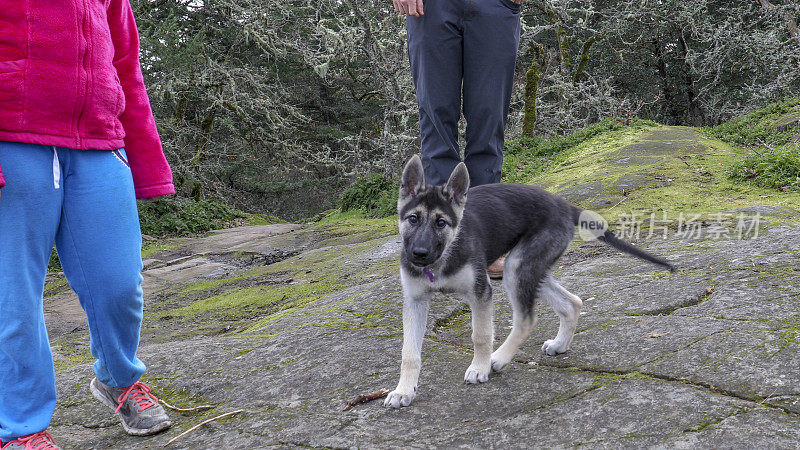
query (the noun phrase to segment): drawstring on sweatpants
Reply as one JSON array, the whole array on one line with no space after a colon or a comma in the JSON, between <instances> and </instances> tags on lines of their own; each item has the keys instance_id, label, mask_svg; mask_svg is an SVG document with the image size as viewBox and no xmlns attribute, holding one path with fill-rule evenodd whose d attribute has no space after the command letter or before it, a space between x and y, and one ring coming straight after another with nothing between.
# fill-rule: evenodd
<instances>
[{"instance_id":1,"label":"drawstring on sweatpants","mask_svg":"<svg viewBox=\"0 0 800 450\"><path fill-rule=\"evenodd\" d=\"M54 189L60 189L60 180L61 176L59 159L58 158L57 151L55 146L53 146L53 173Z\"/></svg>"}]
</instances>

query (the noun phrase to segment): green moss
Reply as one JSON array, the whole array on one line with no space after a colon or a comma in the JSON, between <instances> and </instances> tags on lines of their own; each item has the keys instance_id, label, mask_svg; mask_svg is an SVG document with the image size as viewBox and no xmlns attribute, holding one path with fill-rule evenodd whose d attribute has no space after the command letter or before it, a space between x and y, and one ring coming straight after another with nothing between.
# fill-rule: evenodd
<instances>
[{"instance_id":1,"label":"green moss","mask_svg":"<svg viewBox=\"0 0 800 450\"><path fill-rule=\"evenodd\" d=\"M43 299L46 299L67 291L69 288L68 282L65 277L61 276L52 281L45 284Z\"/></svg>"},{"instance_id":2,"label":"green moss","mask_svg":"<svg viewBox=\"0 0 800 450\"><path fill-rule=\"evenodd\" d=\"M68 359L72 364L79 364L93 362L94 358L87 347L77 348L75 342L61 344L60 350L60 354Z\"/></svg>"},{"instance_id":3,"label":"green moss","mask_svg":"<svg viewBox=\"0 0 800 450\"><path fill-rule=\"evenodd\" d=\"M54 361L55 368L56 372L61 372L77 365L83 365L91 363L95 360L86 344L83 340L65 340L53 344L53 353L62 356L64 359L58 359Z\"/></svg>"},{"instance_id":4,"label":"green moss","mask_svg":"<svg viewBox=\"0 0 800 450\"><path fill-rule=\"evenodd\" d=\"M397 215L380 218L373 218L365 217L363 213L357 210L344 212L334 210L322 215L314 222L309 224L302 230L291 234L294 241L300 243L304 243L313 248L341 245L356 244L378 238L398 234Z\"/></svg>"},{"instance_id":5,"label":"green moss","mask_svg":"<svg viewBox=\"0 0 800 450\"><path fill-rule=\"evenodd\" d=\"M335 276L323 276L309 281L275 286L268 285L231 289L218 295L203 299L181 308L171 311L171 315L207 315L213 312L213 316L223 319L234 319L244 317L253 317L284 310L302 307L334 291L341 285L336 282Z\"/></svg>"},{"instance_id":6,"label":"green moss","mask_svg":"<svg viewBox=\"0 0 800 450\"><path fill-rule=\"evenodd\" d=\"M399 258L393 258L389 259L381 260L376 263L358 271L354 272L354 276L366 277L395 273L399 273Z\"/></svg>"},{"instance_id":7,"label":"green moss","mask_svg":"<svg viewBox=\"0 0 800 450\"><path fill-rule=\"evenodd\" d=\"M350 211L346 212L332 211L324 216L319 220L309 226L310 231L330 230L338 226L344 233L350 233L370 230L382 233L387 233L396 234L398 231L396 215L379 218L375 218L365 217L357 211Z\"/></svg>"},{"instance_id":8,"label":"green moss","mask_svg":"<svg viewBox=\"0 0 800 450\"><path fill-rule=\"evenodd\" d=\"M781 346L778 350L767 356L767 359L770 359L796 341L800 335L800 315L795 315L790 319L783 323L779 328L772 330L783 342Z\"/></svg>"},{"instance_id":9,"label":"green moss","mask_svg":"<svg viewBox=\"0 0 800 450\"><path fill-rule=\"evenodd\" d=\"M249 353L253 350L255 350L252 348L248 348L250 349L244 349L237 351L236 356L237 358L245 355Z\"/></svg>"},{"instance_id":10,"label":"green moss","mask_svg":"<svg viewBox=\"0 0 800 450\"><path fill-rule=\"evenodd\" d=\"M503 166L503 182L514 183L530 183L535 176L559 166L575 151L579 149L585 141L598 138L608 134L607 139L612 139L620 132L634 132L657 125L653 122L647 121L635 121L627 127L621 119L609 118L590 126L576 131L566 136L559 136L548 139L536 136L530 137L524 136L517 140L507 141L505 146Z\"/></svg>"},{"instance_id":11,"label":"green moss","mask_svg":"<svg viewBox=\"0 0 800 450\"><path fill-rule=\"evenodd\" d=\"M141 380L150 386L160 399L162 399L171 405L180 408L192 408L203 405L214 405L206 397L196 394L184 389L176 388L174 383L172 382L175 377L158 377L154 376L148 372L143 375ZM179 412L180 414L196 416L196 420L200 420L206 416L211 417L213 408L194 411L189 411ZM167 410L171 413L177 413L173 411Z\"/></svg>"},{"instance_id":12,"label":"green moss","mask_svg":"<svg viewBox=\"0 0 800 450\"><path fill-rule=\"evenodd\" d=\"M631 213L656 213L656 218L677 216L681 213L711 213L729 209L768 204L779 206L790 206L800 203L800 193L777 193L772 190L736 183L727 176L727 169L739 158L737 149L690 128L661 126L657 127L628 128L595 137L567 152L558 166L544 171L528 180L529 184L540 185L552 191L582 192L582 197L572 200L582 206L597 210L611 222ZM609 197L613 202L603 205L600 200Z\"/></svg>"},{"instance_id":13,"label":"green moss","mask_svg":"<svg viewBox=\"0 0 800 450\"><path fill-rule=\"evenodd\" d=\"M242 281L257 277L258 276L264 273L258 268L254 268L246 271L236 276L217 279L207 279L193 282L183 287L180 292L186 296L191 296L216 289L223 289L226 287L236 287Z\"/></svg>"},{"instance_id":14,"label":"green moss","mask_svg":"<svg viewBox=\"0 0 800 450\"><path fill-rule=\"evenodd\" d=\"M197 281L167 295L158 311L147 318L149 323L158 323L162 320L174 319L194 324L191 333L213 333L230 331L240 323L244 333L259 333L268 325L281 318L301 311L310 304L333 293L352 286L362 284L376 274L391 273L397 270L395 258L367 258L365 263L361 258L384 240L372 240L329 246L306 251L302 254L265 266L254 267L227 278ZM348 223L335 222L319 223L312 226L327 230L324 240L329 241L337 239L331 236L331 230L354 227L362 231L381 234L382 227L369 228L376 220L358 219ZM360 318L356 320L345 320L317 325L344 327L369 326L369 318ZM382 220L382 224L394 224Z\"/></svg>"},{"instance_id":15,"label":"green moss","mask_svg":"<svg viewBox=\"0 0 800 450\"><path fill-rule=\"evenodd\" d=\"M760 145L783 145L793 139L798 130L787 130L779 133L775 126L787 115L800 119L800 96L772 104L743 116L708 129L709 134L729 143L747 146Z\"/></svg>"},{"instance_id":16,"label":"green moss","mask_svg":"<svg viewBox=\"0 0 800 450\"><path fill-rule=\"evenodd\" d=\"M701 432L730 418L738 415L748 413L753 410L749 407L737 406L733 412L720 416L709 415L708 413L704 413L703 419L695 425L686 429L682 432Z\"/></svg>"},{"instance_id":17,"label":"green moss","mask_svg":"<svg viewBox=\"0 0 800 450\"><path fill-rule=\"evenodd\" d=\"M331 328L340 330L344 330L368 328L375 328L379 326L376 322L368 321L356 321L340 319L333 319L328 321L315 323L306 323L299 326L298 328L316 327L321 328Z\"/></svg>"},{"instance_id":18,"label":"green moss","mask_svg":"<svg viewBox=\"0 0 800 450\"><path fill-rule=\"evenodd\" d=\"M174 249L184 243L186 241L179 239L168 239L164 240L147 240L143 241L142 252L142 259L148 259L160 253Z\"/></svg>"},{"instance_id":19,"label":"green moss","mask_svg":"<svg viewBox=\"0 0 800 450\"><path fill-rule=\"evenodd\" d=\"M533 54L530 68L526 72L526 77L524 91L524 111L522 132L522 136L529 138L535 136L536 109L538 87L541 76L541 70L544 63L545 54L543 46L537 42L531 40L529 51Z\"/></svg>"},{"instance_id":20,"label":"green moss","mask_svg":"<svg viewBox=\"0 0 800 450\"><path fill-rule=\"evenodd\" d=\"M662 381L643 373L637 371L633 371L619 374L604 374L598 375L597 380L623 380L632 379L654 381Z\"/></svg>"},{"instance_id":21,"label":"green moss","mask_svg":"<svg viewBox=\"0 0 800 450\"><path fill-rule=\"evenodd\" d=\"M265 225L269 225L287 223L286 221L278 217L266 214L247 214L245 218L240 221L242 222L236 225L242 226Z\"/></svg>"},{"instance_id":22,"label":"green moss","mask_svg":"<svg viewBox=\"0 0 800 450\"><path fill-rule=\"evenodd\" d=\"M434 330L438 331L442 329L451 328L465 325L467 321L471 320L471 311L469 305L463 305L463 306L453 311L446 316L436 319L434 323Z\"/></svg>"}]
</instances>

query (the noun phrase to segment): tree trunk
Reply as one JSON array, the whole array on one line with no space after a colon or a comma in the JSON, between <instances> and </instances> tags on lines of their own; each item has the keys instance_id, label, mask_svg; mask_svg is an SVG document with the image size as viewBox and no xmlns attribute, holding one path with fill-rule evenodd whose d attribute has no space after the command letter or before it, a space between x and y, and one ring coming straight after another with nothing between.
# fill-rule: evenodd
<instances>
[{"instance_id":1,"label":"tree trunk","mask_svg":"<svg viewBox=\"0 0 800 450\"><path fill-rule=\"evenodd\" d=\"M544 50L542 46L536 42L532 41L529 49L533 54L531 66L526 72L526 76L524 92L524 100L525 100L523 121L522 136L529 137L533 137L535 133L534 129L536 118L536 106L538 86L542 74L541 73L544 66Z\"/></svg>"},{"instance_id":2,"label":"tree trunk","mask_svg":"<svg viewBox=\"0 0 800 450\"><path fill-rule=\"evenodd\" d=\"M584 43L582 47L581 54L575 71L573 77L573 82L578 82L585 74L585 68L588 62L589 58L589 53L591 46L595 43L597 39L601 37L600 35L595 35L588 38Z\"/></svg>"},{"instance_id":3,"label":"tree trunk","mask_svg":"<svg viewBox=\"0 0 800 450\"><path fill-rule=\"evenodd\" d=\"M533 4L542 11L547 17L549 22L555 26L556 34L556 38L558 45L559 54L561 58L561 70L565 73L569 73L571 70L571 49L569 39L562 20L557 11L552 8L546 1L538 1Z\"/></svg>"},{"instance_id":4,"label":"tree trunk","mask_svg":"<svg viewBox=\"0 0 800 450\"><path fill-rule=\"evenodd\" d=\"M694 81L692 74L692 69L688 61L688 47L682 31L678 31L678 40L683 62L683 77L686 90L687 99L686 110L686 118L685 123L695 126L703 126L705 121L704 113L697 101L695 90Z\"/></svg>"},{"instance_id":5,"label":"tree trunk","mask_svg":"<svg viewBox=\"0 0 800 450\"><path fill-rule=\"evenodd\" d=\"M661 43L657 38L654 38L652 42L653 46L653 52L656 59L656 65L657 71L662 83L662 92L663 104L662 114L666 117L672 117L674 123L679 123L681 117L673 112L674 108L673 103L674 100L668 77L667 70Z\"/></svg>"}]
</instances>

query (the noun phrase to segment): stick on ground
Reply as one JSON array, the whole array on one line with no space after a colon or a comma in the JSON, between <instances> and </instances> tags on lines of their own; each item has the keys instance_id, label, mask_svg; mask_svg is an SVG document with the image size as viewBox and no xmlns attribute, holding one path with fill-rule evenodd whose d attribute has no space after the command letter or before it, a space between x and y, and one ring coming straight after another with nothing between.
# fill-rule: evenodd
<instances>
[{"instance_id":1,"label":"stick on ground","mask_svg":"<svg viewBox=\"0 0 800 450\"><path fill-rule=\"evenodd\" d=\"M171 443L175 441L181 437L202 426L213 421L229 416L244 412L244 410L239 410L233 411L211 418L204 421L198 424L178 435L173 438L165 444L165 447L170 445Z\"/></svg>"},{"instance_id":2,"label":"stick on ground","mask_svg":"<svg viewBox=\"0 0 800 450\"><path fill-rule=\"evenodd\" d=\"M389 393L389 389L380 389L380 390L370 393L356 395L352 400L346 401L346 405L342 411L347 411L357 404L365 403L371 401L381 398L385 397Z\"/></svg>"},{"instance_id":3,"label":"stick on ground","mask_svg":"<svg viewBox=\"0 0 800 450\"><path fill-rule=\"evenodd\" d=\"M198 411L209 409L216 407L213 405L200 405L195 407L189 408L182 408L176 407L168 403L162 399L158 399L162 404L169 409L181 412Z\"/></svg>"}]
</instances>

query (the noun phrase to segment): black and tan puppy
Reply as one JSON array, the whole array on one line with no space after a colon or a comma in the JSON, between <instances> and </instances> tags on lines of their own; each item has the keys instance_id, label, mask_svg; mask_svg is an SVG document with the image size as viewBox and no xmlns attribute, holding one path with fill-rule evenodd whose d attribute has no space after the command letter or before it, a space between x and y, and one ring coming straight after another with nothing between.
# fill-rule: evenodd
<instances>
[{"instance_id":1,"label":"black and tan puppy","mask_svg":"<svg viewBox=\"0 0 800 450\"><path fill-rule=\"evenodd\" d=\"M444 186L425 185L422 163L417 155L406 164L402 177L398 206L400 233L403 239L401 262L401 279L404 293L402 362L399 384L386 398L384 405L396 408L409 405L415 396L421 362L421 347L426 327L429 299L432 292L453 292L464 296L472 311L472 334L474 357L464 376L466 383L486 382L492 370L498 371L509 363L534 326L536 299L541 298L554 308L560 319L559 330L555 338L544 342L542 349L547 355L556 355L569 349L582 305L581 299L561 286L551 273L551 268L573 239L576 225L595 229L598 239L618 249L672 270L670 264L619 239L593 219L585 219L581 209L546 191L527 185L505 184L484 185L469 189L469 175L463 162L457 166ZM486 270L488 264L507 253L503 280L513 312L513 328L505 342L493 353L493 308L491 290Z\"/></svg>"}]
</instances>

